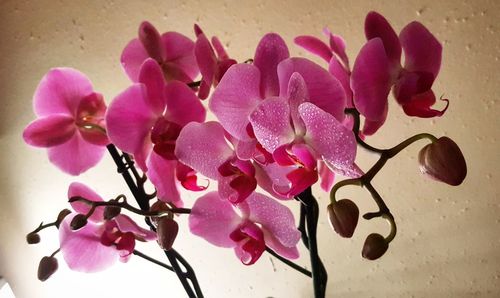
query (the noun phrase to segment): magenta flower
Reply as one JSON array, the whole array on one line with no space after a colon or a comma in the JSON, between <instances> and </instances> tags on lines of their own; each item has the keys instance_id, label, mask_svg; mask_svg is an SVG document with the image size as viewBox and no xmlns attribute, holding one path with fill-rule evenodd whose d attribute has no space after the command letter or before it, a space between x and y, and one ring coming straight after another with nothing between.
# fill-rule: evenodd
<instances>
[{"instance_id":1,"label":"magenta flower","mask_svg":"<svg viewBox=\"0 0 500 298\"><path fill-rule=\"evenodd\" d=\"M385 18L376 12L370 12L367 16L365 22L365 33L368 41L361 50L356 60L352 71L351 86L354 93L354 103L361 114L365 116L368 121L377 122L380 127L386 119L388 105L387 98L392 86L396 99L408 116L429 117L441 116L446 110L448 106L448 100L445 108L441 111L430 108L437 101L431 87L439 71L441 62L442 47L438 40L420 22L413 22L404 27L398 36ZM405 59L403 67L400 62L403 51Z\"/></svg>"},{"instance_id":2,"label":"magenta flower","mask_svg":"<svg viewBox=\"0 0 500 298\"><path fill-rule=\"evenodd\" d=\"M89 218L87 224L81 229L74 231L71 229L70 224L76 213L73 213L65 217L59 228L60 249L64 259L68 265L72 270L91 273L104 270L113 265L118 259L123 262L127 262L134 250L136 240L143 241L156 240L156 233L139 227L132 219L125 215L121 214L110 220L103 220L103 207L98 207L93 214ZM83 184L79 183L72 183L69 188L68 193L68 197L80 196L92 201L103 201L101 197L92 190ZM90 209L89 205L79 202L75 202L71 205L77 213L86 214Z\"/></svg>"},{"instance_id":3,"label":"magenta flower","mask_svg":"<svg viewBox=\"0 0 500 298\"><path fill-rule=\"evenodd\" d=\"M109 142L105 132L104 115L106 108L102 95L93 91L92 84L85 75L74 69L68 68L54 68L43 77L35 92L33 102L34 111L38 118L27 126L23 133L23 138L27 144L48 149L49 160L64 172L73 175L79 175L97 164L102 159L105 147Z\"/></svg>"},{"instance_id":4,"label":"magenta flower","mask_svg":"<svg viewBox=\"0 0 500 298\"><path fill-rule=\"evenodd\" d=\"M167 81L176 80L188 83L193 81L199 73L199 71L194 54L194 42L186 36L176 32L167 32L160 35L153 25L146 21L144 21L139 28L138 38L134 39L127 44L122 53L121 58L122 65L129 78L134 82L138 82L140 73L141 66L147 58L153 58L160 66Z\"/></svg>"},{"instance_id":5,"label":"magenta flower","mask_svg":"<svg viewBox=\"0 0 500 298\"><path fill-rule=\"evenodd\" d=\"M246 265L250 265L256 262L262 254L267 246L284 257L295 260L299 255L296 245L300 239L300 232L296 229L293 215L287 207L268 197L254 192L243 202L237 205L239 213L236 212L234 206L229 202L220 198L217 192L211 192L199 198L195 203L189 216L189 226L192 233L201 237L214 245L221 247L233 248L238 258Z\"/></svg>"},{"instance_id":6,"label":"magenta flower","mask_svg":"<svg viewBox=\"0 0 500 298\"><path fill-rule=\"evenodd\" d=\"M177 138L183 126L192 121L204 122L206 111L193 91L185 84L179 81L173 81L166 83L159 65L153 59L147 59L141 67L138 82L129 87L115 98L110 105L106 117L109 138L117 147L124 151L132 154L139 167L144 171L148 171L148 176L158 189L160 199L165 201L181 203L174 181L173 177L181 178L180 182L189 189L201 189L193 181L194 173L178 163L174 152Z\"/></svg>"},{"instance_id":7,"label":"magenta flower","mask_svg":"<svg viewBox=\"0 0 500 298\"><path fill-rule=\"evenodd\" d=\"M197 24L194 28L197 38L195 45L195 55L202 77L200 88L198 95L200 99L207 99L212 84L215 87L230 66L237 63L235 59L230 59L222 44L216 36L212 37L211 43Z\"/></svg>"}]
</instances>

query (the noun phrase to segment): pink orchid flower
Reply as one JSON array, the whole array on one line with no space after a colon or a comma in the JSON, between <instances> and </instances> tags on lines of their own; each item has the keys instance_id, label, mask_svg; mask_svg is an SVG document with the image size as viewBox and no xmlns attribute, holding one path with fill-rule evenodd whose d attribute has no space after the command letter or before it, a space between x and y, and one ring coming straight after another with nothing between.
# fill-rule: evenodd
<instances>
[{"instance_id":1,"label":"pink orchid flower","mask_svg":"<svg viewBox=\"0 0 500 298\"><path fill-rule=\"evenodd\" d=\"M175 154L180 161L208 178L218 181L218 189L221 197L228 200L232 203L239 203L246 199L255 189L257 185L254 166L250 161L239 159L233 149L229 146L225 136L224 130L219 123L211 121L212 122L201 123L191 122L184 127L178 137L175 152Z\"/></svg>"},{"instance_id":2,"label":"pink orchid flower","mask_svg":"<svg viewBox=\"0 0 500 298\"><path fill-rule=\"evenodd\" d=\"M230 59L222 44L218 38L214 36L210 42L199 26L195 24L194 29L197 39L195 45L195 55L202 77L201 83L198 95L200 99L205 99L208 97L211 86L216 86L222 77L230 66L237 63L235 59Z\"/></svg>"},{"instance_id":3,"label":"pink orchid flower","mask_svg":"<svg viewBox=\"0 0 500 298\"><path fill-rule=\"evenodd\" d=\"M171 81L166 83L159 65L153 59L147 59L142 65L137 82L117 96L110 105L106 117L109 138L119 149L132 154L139 167L144 171L155 185L160 199L169 202L175 202L178 207L182 202L175 183L177 179L185 188L193 190L205 189L196 185L196 177L193 171L178 162L174 152L177 138L183 126L192 121L201 122L205 120L206 111L194 92L185 84L179 81Z\"/></svg>"},{"instance_id":4,"label":"pink orchid flower","mask_svg":"<svg viewBox=\"0 0 500 298\"><path fill-rule=\"evenodd\" d=\"M42 79L35 92L33 102L34 111L38 118L27 126L23 133L23 138L27 144L48 149L49 160L64 172L73 175L79 175L97 164L103 156L106 146L109 142L105 132L104 115L106 108L102 95L93 91L92 84L86 76L75 69L67 68L53 68Z\"/></svg>"},{"instance_id":5,"label":"pink orchid flower","mask_svg":"<svg viewBox=\"0 0 500 298\"><path fill-rule=\"evenodd\" d=\"M388 103L387 98L392 86L396 101L402 106L405 113L410 116L425 117L442 116L448 107L448 100L444 99L447 103L446 107L441 111L430 108L437 101L431 87L439 72L441 61L442 47L438 40L420 22L413 22L404 27L398 37L393 28L383 16L375 12L370 12L367 16L365 22L365 34L368 41L362 48L354 64L351 79L351 86L354 93L354 103L361 114L365 116L368 121L378 122L379 127L383 124L387 115ZM403 67L400 63L402 51L406 60Z\"/></svg>"},{"instance_id":6,"label":"pink orchid flower","mask_svg":"<svg viewBox=\"0 0 500 298\"><path fill-rule=\"evenodd\" d=\"M93 214L89 217L86 225L81 229L74 231L71 229L70 224L76 213L73 213L65 217L59 228L59 236L61 253L69 268L76 271L92 273L104 270L113 265L118 259L123 262L127 262L134 250L136 240L143 241L150 241L156 239L156 233L139 227L131 218L125 215L121 214L110 220L104 220L103 215L103 207L97 207ZM79 196L95 202L104 201L101 197L92 190L83 184L79 183L72 183L69 188L68 193L68 198ZM78 213L83 214L87 214L91 207L81 202L73 202L72 207Z\"/></svg>"},{"instance_id":7,"label":"pink orchid flower","mask_svg":"<svg viewBox=\"0 0 500 298\"><path fill-rule=\"evenodd\" d=\"M153 58L160 66L167 81L176 80L186 83L192 82L195 79L199 72L194 53L194 42L186 36L176 32L167 32L161 35L159 33L153 25L146 21L144 21L139 28L138 38L134 39L127 44L122 53L121 58L122 65L129 78L134 82L138 82L140 73L141 66L147 58Z\"/></svg>"},{"instance_id":8,"label":"pink orchid flower","mask_svg":"<svg viewBox=\"0 0 500 298\"><path fill-rule=\"evenodd\" d=\"M356 149L354 134L339 123L344 120L344 110L346 103L345 93L339 81L325 70L311 61L301 58L288 58L288 50L281 37L275 34L268 34L261 40L255 55L254 65L242 64L233 65L225 74L212 96L209 105L223 127L237 139L249 143L257 141L267 152L272 153L282 166L290 166L287 176L289 184L281 185L274 185L274 189L283 194L284 188L287 197L291 197L299 193L317 180L316 160L324 160L331 169L350 176L357 176L361 172L353 165ZM283 174L282 169L272 166L264 169L269 175ZM276 177L270 177L274 181L284 181ZM322 131L313 128L322 125ZM321 119L321 124L316 120Z\"/></svg>"},{"instance_id":9,"label":"pink orchid flower","mask_svg":"<svg viewBox=\"0 0 500 298\"><path fill-rule=\"evenodd\" d=\"M203 238L212 244L220 247L233 248L238 258L246 265L254 264L262 254L267 246L282 256L291 259L299 258L297 244L300 239L300 232L296 229L293 215L287 207L268 197L254 192L243 202L237 205L238 214L233 205L226 200L222 200L217 192L210 192L199 198L195 203L189 216L189 227L192 233Z\"/></svg>"}]
</instances>

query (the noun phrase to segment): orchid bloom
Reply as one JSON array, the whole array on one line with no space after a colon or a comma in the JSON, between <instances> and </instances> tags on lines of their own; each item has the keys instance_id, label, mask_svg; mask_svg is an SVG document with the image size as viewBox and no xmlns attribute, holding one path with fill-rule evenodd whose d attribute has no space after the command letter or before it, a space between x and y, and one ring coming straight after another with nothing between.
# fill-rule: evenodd
<instances>
[{"instance_id":1,"label":"orchid bloom","mask_svg":"<svg viewBox=\"0 0 500 298\"><path fill-rule=\"evenodd\" d=\"M161 35L159 33L153 25L146 21L139 26L138 38L131 40L124 49L121 56L121 63L126 73L133 82L138 82L139 80L141 66L147 58L152 58L160 65L166 80L178 80L187 83L191 82L195 79L199 72L194 54L194 42L186 36L176 32L167 32Z\"/></svg>"},{"instance_id":2,"label":"orchid bloom","mask_svg":"<svg viewBox=\"0 0 500 298\"><path fill-rule=\"evenodd\" d=\"M35 92L33 102L34 111L38 118L27 126L23 133L23 138L27 144L48 149L49 160L64 172L73 175L79 175L97 164L103 156L106 146L109 142L105 132L104 115L106 108L102 95L93 91L92 84L86 76L77 70L69 68L53 68L42 79Z\"/></svg>"},{"instance_id":3,"label":"orchid bloom","mask_svg":"<svg viewBox=\"0 0 500 298\"><path fill-rule=\"evenodd\" d=\"M281 167L264 167L264 171L271 175L274 190L279 193L291 198L317 181L317 160L323 160L333 170L349 176L357 176L361 173L353 163L356 151L356 144L354 134L340 123L344 118L344 110L346 103L345 93L339 81L318 65L304 58L288 58L288 49L278 34L267 34L260 42L255 55L254 65L242 64L233 65L226 73L212 95L209 106L225 129L236 138L244 142L258 142L267 152L271 153L280 166L288 166L288 171L284 174ZM284 180L273 175L286 175L286 184L276 183Z\"/></svg>"},{"instance_id":4,"label":"orchid bloom","mask_svg":"<svg viewBox=\"0 0 500 298\"><path fill-rule=\"evenodd\" d=\"M295 226L293 215L290 210L273 199L258 193L253 193L243 202L237 205L240 215L235 211L235 207L226 200L221 200L217 192L210 192L199 198L195 203L189 216L189 228L192 233L201 237L216 246L229 248L233 248L236 254L243 264L248 265L254 264L262 254L267 246L282 256L291 259L296 259L299 255L296 245L300 239L300 233Z\"/></svg>"},{"instance_id":5,"label":"orchid bloom","mask_svg":"<svg viewBox=\"0 0 500 298\"><path fill-rule=\"evenodd\" d=\"M109 138L119 149L132 154L139 167L144 171L155 185L160 199L167 202L175 202L178 207L182 202L175 184L177 179L185 188L193 190L205 189L196 185L196 177L193 171L177 161L174 151L177 138L183 126L192 121L201 122L205 120L206 111L193 91L185 84L179 81L171 81L166 83L159 65L152 59L147 59L141 67L138 82L129 87L115 98L110 105L106 117Z\"/></svg>"},{"instance_id":6,"label":"orchid bloom","mask_svg":"<svg viewBox=\"0 0 500 298\"><path fill-rule=\"evenodd\" d=\"M367 16L365 22L365 34L368 41L362 48L354 64L351 79L351 85L354 95L355 106L368 121L377 122L379 127L383 124L386 118L388 106L387 98L392 86L396 100L407 115L427 118L443 115L448 106L448 100L444 99L447 103L446 107L441 111L430 108L437 101L431 87L439 72L441 61L442 47L438 40L420 23L415 21L405 26L398 36L385 18L376 12L370 12ZM402 51L405 57L404 66L400 64Z\"/></svg>"},{"instance_id":7,"label":"orchid bloom","mask_svg":"<svg viewBox=\"0 0 500 298\"><path fill-rule=\"evenodd\" d=\"M143 241L150 241L156 239L156 233L139 227L131 218L125 215L121 214L110 220L104 220L103 215L104 207L97 207L84 227L75 231L71 229L70 224L74 216L78 213L83 214L87 214L91 208L89 205L77 201L70 204L77 213L73 213L65 217L60 226L59 231L60 249L64 259L68 265L72 270L91 273L101 271L106 269L113 265L118 259L123 262L127 262L134 250L136 240ZM93 201L99 202L104 200L92 190L83 184L79 183L72 183L69 188L68 193L68 199L77 196Z\"/></svg>"},{"instance_id":8,"label":"orchid bloom","mask_svg":"<svg viewBox=\"0 0 500 298\"><path fill-rule=\"evenodd\" d=\"M208 97L210 89L212 85L216 86L222 77L230 66L237 63L235 59L230 59L222 44L218 38L214 36L211 40L211 43L198 25L194 25L194 30L197 37L194 50L196 58L202 77L200 88L198 95L200 99L205 99Z\"/></svg>"}]
</instances>

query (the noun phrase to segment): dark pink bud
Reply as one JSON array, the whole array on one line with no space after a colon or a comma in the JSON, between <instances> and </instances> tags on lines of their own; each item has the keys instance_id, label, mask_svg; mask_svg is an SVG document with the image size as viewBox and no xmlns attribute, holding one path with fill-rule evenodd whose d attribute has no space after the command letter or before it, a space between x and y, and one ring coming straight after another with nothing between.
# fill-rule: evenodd
<instances>
[{"instance_id":1,"label":"dark pink bud","mask_svg":"<svg viewBox=\"0 0 500 298\"><path fill-rule=\"evenodd\" d=\"M71 230L78 230L84 227L87 223L87 218L85 215L81 214L77 214L72 220L70 224Z\"/></svg>"},{"instance_id":2,"label":"dark pink bud","mask_svg":"<svg viewBox=\"0 0 500 298\"><path fill-rule=\"evenodd\" d=\"M152 24L146 21L144 21L139 28L139 39L147 52L149 56L161 64L165 58L163 47L160 34Z\"/></svg>"},{"instance_id":3,"label":"dark pink bud","mask_svg":"<svg viewBox=\"0 0 500 298\"><path fill-rule=\"evenodd\" d=\"M106 220L110 220L114 218L120 214L121 212L121 208L117 206L106 206L104 210L104 219Z\"/></svg>"},{"instance_id":4,"label":"dark pink bud","mask_svg":"<svg viewBox=\"0 0 500 298\"><path fill-rule=\"evenodd\" d=\"M363 258L370 260L375 260L379 258L386 252L388 248L388 244L384 237L382 235L375 233L371 233L366 239L362 250L362 254Z\"/></svg>"},{"instance_id":5,"label":"dark pink bud","mask_svg":"<svg viewBox=\"0 0 500 298\"><path fill-rule=\"evenodd\" d=\"M71 213L71 211L67 209L64 209L59 212L59 213L55 224L58 229L61 223L64 219L65 217Z\"/></svg>"},{"instance_id":6,"label":"dark pink bud","mask_svg":"<svg viewBox=\"0 0 500 298\"><path fill-rule=\"evenodd\" d=\"M348 238L352 237L358 222L359 210L356 204L350 200L346 199L343 199L331 204L327 207L329 218L330 223L332 227L339 235L343 237Z\"/></svg>"},{"instance_id":7,"label":"dark pink bud","mask_svg":"<svg viewBox=\"0 0 500 298\"><path fill-rule=\"evenodd\" d=\"M465 178L467 173L467 166L463 155L459 147L454 141L447 137L441 137L436 141L423 147L419 154L419 159L420 169L422 173L436 180L441 181L454 186L461 184Z\"/></svg>"},{"instance_id":8,"label":"dark pink bud","mask_svg":"<svg viewBox=\"0 0 500 298\"><path fill-rule=\"evenodd\" d=\"M26 235L26 240L28 244L36 244L40 242L40 238L39 234L35 233L30 233Z\"/></svg>"},{"instance_id":9,"label":"dark pink bud","mask_svg":"<svg viewBox=\"0 0 500 298\"><path fill-rule=\"evenodd\" d=\"M51 256L46 256L41 259L41 260L39 264L37 277L38 276L39 281L46 281L51 275L57 271L58 267L58 262L56 258Z\"/></svg>"},{"instance_id":10,"label":"dark pink bud","mask_svg":"<svg viewBox=\"0 0 500 298\"><path fill-rule=\"evenodd\" d=\"M161 248L165 250L170 250L175 240L178 233L179 228L177 223L173 219L166 217L161 217L158 222L157 232L158 240L157 240Z\"/></svg>"}]
</instances>

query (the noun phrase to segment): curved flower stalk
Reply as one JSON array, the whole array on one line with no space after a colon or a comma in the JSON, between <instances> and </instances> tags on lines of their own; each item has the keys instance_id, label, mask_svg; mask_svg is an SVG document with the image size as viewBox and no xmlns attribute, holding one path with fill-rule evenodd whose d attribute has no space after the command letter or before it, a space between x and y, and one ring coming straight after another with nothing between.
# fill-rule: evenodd
<instances>
[{"instance_id":1,"label":"curved flower stalk","mask_svg":"<svg viewBox=\"0 0 500 298\"><path fill-rule=\"evenodd\" d=\"M96 272L104 270L113 265L118 259L123 262L127 262L134 250L136 240L143 241L150 241L156 239L156 233L139 227L130 217L120 214L110 220L105 220L103 216L104 208L98 206L88 218L88 222L81 228L77 230L73 230L71 226L72 220L79 214L87 215L92 207L79 202L73 202L72 206L76 213L70 214L64 218L59 228L60 249L64 259L68 265L72 270L86 272ZM92 201L98 202L103 201L101 197L92 190L83 184L79 183L72 183L69 188L68 193L68 198L77 197L82 197Z\"/></svg>"},{"instance_id":2,"label":"curved flower stalk","mask_svg":"<svg viewBox=\"0 0 500 298\"><path fill-rule=\"evenodd\" d=\"M273 199L258 193L253 193L243 202L236 205L241 215L236 212L233 205L226 200L222 200L217 192L210 192L201 197L195 202L189 217L189 226L192 233L201 237L214 245L222 247L233 248L238 258L246 265L251 265L259 259L267 246L282 256L291 259L296 259L299 255L296 245L300 239L300 232L296 229L294 219L290 210Z\"/></svg>"},{"instance_id":3,"label":"curved flower stalk","mask_svg":"<svg viewBox=\"0 0 500 298\"><path fill-rule=\"evenodd\" d=\"M38 118L27 126L23 133L23 138L27 144L48 149L49 160L64 172L73 175L79 175L97 164L101 159L105 150L105 146L109 143L105 130L104 116L106 108L102 95L94 91L91 83L85 75L75 69L67 68L53 68L42 79L35 92L33 100L34 111Z\"/></svg>"},{"instance_id":4,"label":"curved flower stalk","mask_svg":"<svg viewBox=\"0 0 500 298\"><path fill-rule=\"evenodd\" d=\"M201 122L205 120L206 111L193 91L185 84L179 81L165 82L159 65L153 59L147 59L140 68L139 81L121 93L111 102L106 117L108 124L108 134L111 141L119 148L124 151L132 154L139 167L146 172L158 189L160 199L178 204L183 204L175 185L175 177L187 188L193 190L204 189L196 185L196 179L192 170L179 163L174 153L177 138L183 126L192 121Z\"/></svg>"},{"instance_id":5,"label":"curved flower stalk","mask_svg":"<svg viewBox=\"0 0 500 298\"><path fill-rule=\"evenodd\" d=\"M138 82L140 73L141 66L147 58L152 58L160 65L166 81L177 80L186 83L190 83L195 79L199 72L194 53L194 42L186 36L176 32L166 32L161 35L151 23L145 21L139 26L138 38L131 40L124 49L121 56L121 63L128 77L134 82Z\"/></svg>"}]
</instances>

